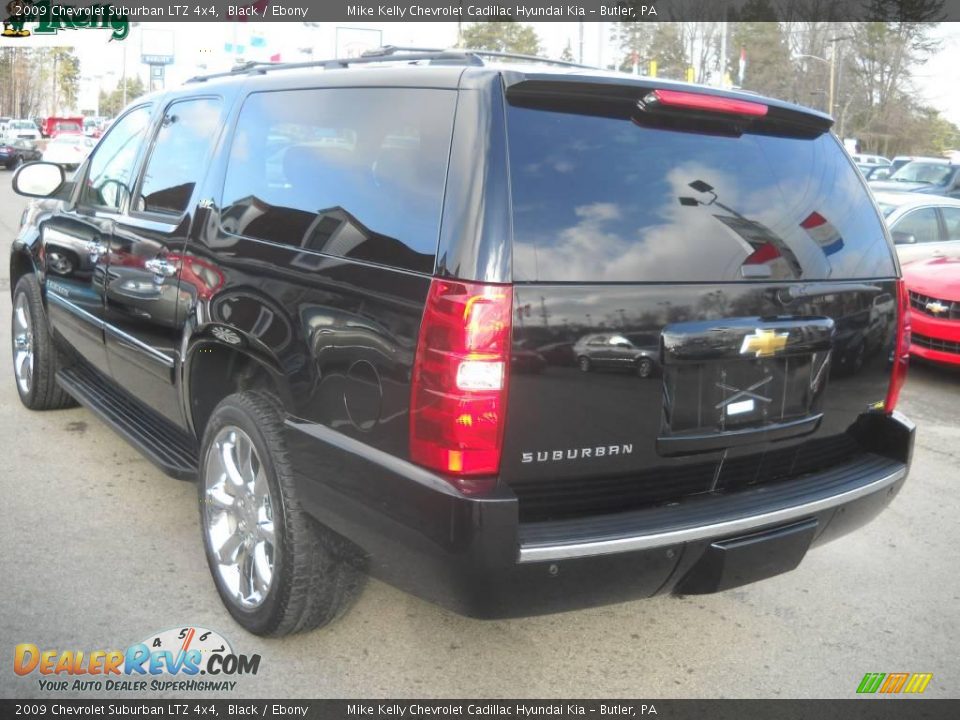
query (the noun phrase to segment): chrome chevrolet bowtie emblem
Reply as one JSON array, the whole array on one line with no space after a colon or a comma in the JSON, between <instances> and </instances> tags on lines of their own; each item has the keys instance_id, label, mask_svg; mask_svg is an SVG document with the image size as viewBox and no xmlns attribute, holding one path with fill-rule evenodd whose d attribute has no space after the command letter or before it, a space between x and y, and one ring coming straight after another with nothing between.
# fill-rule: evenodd
<instances>
[{"instance_id":1,"label":"chrome chevrolet bowtie emblem","mask_svg":"<svg viewBox=\"0 0 960 720\"><path fill-rule=\"evenodd\" d=\"M938 315L945 312L949 311L949 306L946 305L937 300L936 300L925 303L925 309L929 312L935 315Z\"/></svg>"},{"instance_id":2,"label":"chrome chevrolet bowtie emblem","mask_svg":"<svg viewBox=\"0 0 960 720\"><path fill-rule=\"evenodd\" d=\"M742 345L740 349L740 354L752 354L756 357L767 357L772 356L785 347L789 336L789 332L778 333L777 331L769 329L756 329L753 333L744 337Z\"/></svg>"}]
</instances>

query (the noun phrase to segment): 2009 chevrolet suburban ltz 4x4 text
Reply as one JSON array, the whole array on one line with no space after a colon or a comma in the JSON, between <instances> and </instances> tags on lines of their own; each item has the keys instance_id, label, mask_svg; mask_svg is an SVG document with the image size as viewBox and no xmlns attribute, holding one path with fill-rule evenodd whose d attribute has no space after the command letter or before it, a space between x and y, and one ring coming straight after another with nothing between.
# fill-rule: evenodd
<instances>
[{"instance_id":1,"label":"2009 chevrolet suburban ltz 4x4 text","mask_svg":"<svg viewBox=\"0 0 960 720\"><path fill-rule=\"evenodd\" d=\"M237 621L254 633L280 635L326 624L347 606L365 572L463 613L484 618L535 614L668 593L706 593L792 570L810 548L869 521L889 503L907 477L915 429L895 408L906 370L907 303L892 245L871 196L822 114L773 99L568 66L489 63L480 52L385 50L373 57L289 66L251 65L136 100L115 122L71 181L44 162L21 167L14 189L33 198L12 251L13 349L17 388L28 409L53 409L79 400L171 475L197 480L206 555L220 596Z\"/></svg>"}]
</instances>

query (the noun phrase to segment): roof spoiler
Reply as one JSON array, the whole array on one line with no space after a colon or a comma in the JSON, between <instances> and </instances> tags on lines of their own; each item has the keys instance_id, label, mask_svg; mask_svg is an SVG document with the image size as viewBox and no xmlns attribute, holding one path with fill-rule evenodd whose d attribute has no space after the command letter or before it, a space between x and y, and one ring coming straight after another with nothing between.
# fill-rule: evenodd
<instances>
[{"instance_id":1,"label":"roof spoiler","mask_svg":"<svg viewBox=\"0 0 960 720\"><path fill-rule=\"evenodd\" d=\"M742 92L730 92L694 85L641 82L610 76L589 77L556 75L537 77L510 71L505 77L507 99L512 103L562 106L575 103L590 112L657 121L685 121L735 125L742 132L800 135L813 138L829 131L833 125L833 119L824 113L788 103Z\"/></svg>"}]
</instances>

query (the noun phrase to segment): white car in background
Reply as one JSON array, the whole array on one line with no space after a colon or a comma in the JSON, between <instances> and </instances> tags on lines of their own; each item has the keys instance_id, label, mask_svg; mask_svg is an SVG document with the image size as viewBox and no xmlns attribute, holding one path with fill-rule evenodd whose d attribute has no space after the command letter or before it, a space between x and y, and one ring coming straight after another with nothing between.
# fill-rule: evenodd
<instances>
[{"instance_id":1,"label":"white car in background","mask_svg":"<svg viewBox=\"0 0 960 720\"><path fill-rule=\"evenodd\" d=\"M79 134L61 134L49 141L42 157L43 161L59 164L69 169L75 168L83 162L96 144L95 139Z\"/></svg>"},{"instance_id":2,"label":"white car in background","mask_svg":"<svg viewBox=\"0 0 960 720\"><path fill-rule=\"evenodd\" d=\"M891 166L891 161L885 157L878 155L859 153L854 153L851 156L855 163L859 165L878 166Z\"/></svg>"},{"instance_id":3,"label":"white car in background","mask_svg":"<svg viewBox=\"0 0 960 720\"><path fill-rule=\"evenodd\" d=\"M7 142L11 142L19 139L35 141L39 141L42 136L37 126L32 120L24 119L10 119L4 125L2 131L0 131L0 140Z\"/></svg>"},{"instance_id":4,"label":"white car in background","mask_svg":"<svg viewBox=\"0 0 960 720\"><path fill-rule=\"evenodd\" d=\"M960 257L960 199L919 193L891 192L875 192L875 198L892 236L900 261L904 263L937 257Z\"/></svg>"}]
</instances>

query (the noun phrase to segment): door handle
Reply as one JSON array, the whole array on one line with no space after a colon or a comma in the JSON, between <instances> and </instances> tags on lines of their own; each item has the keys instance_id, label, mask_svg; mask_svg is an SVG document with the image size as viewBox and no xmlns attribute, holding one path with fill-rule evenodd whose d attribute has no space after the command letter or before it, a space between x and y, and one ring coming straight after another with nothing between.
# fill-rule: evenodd
<instances>
[{"instance_id":1,"label":"door handle","mask_svg":"<svg viewBox=\"0 0 960 720\"><path fill-rule=\"evenodd\" d=\"M174 276L178 271L178 265L161 258L155 258L145 261L144 266L147 270L151 271L154 275L162 278Z\"/></svg>"}]
</instances>

